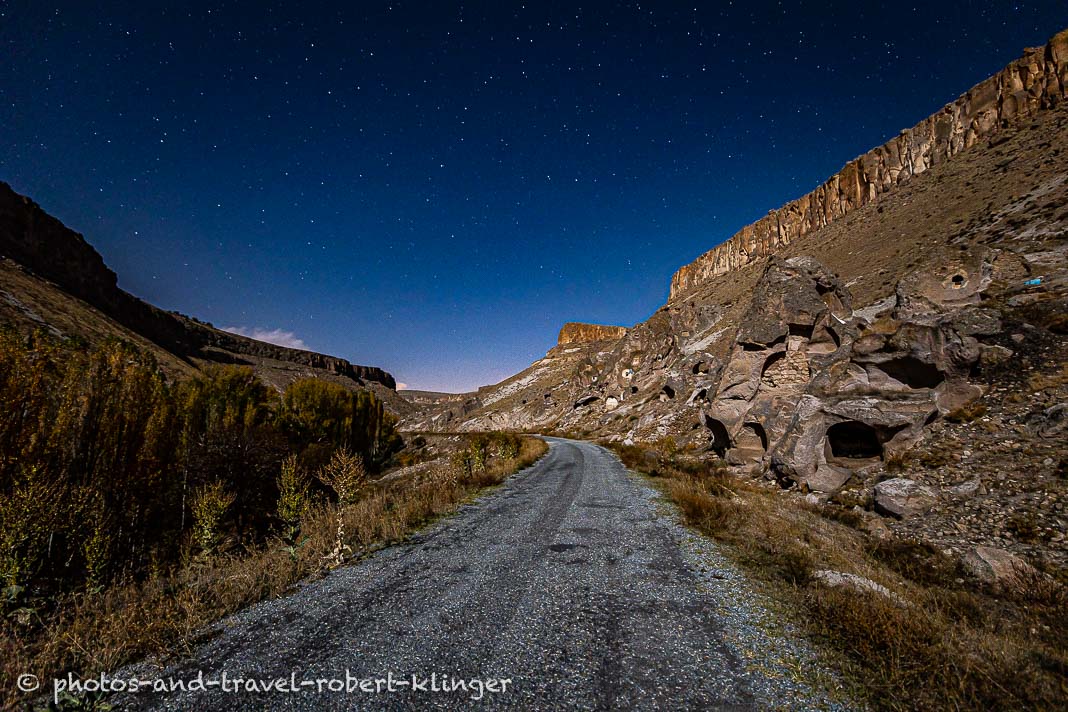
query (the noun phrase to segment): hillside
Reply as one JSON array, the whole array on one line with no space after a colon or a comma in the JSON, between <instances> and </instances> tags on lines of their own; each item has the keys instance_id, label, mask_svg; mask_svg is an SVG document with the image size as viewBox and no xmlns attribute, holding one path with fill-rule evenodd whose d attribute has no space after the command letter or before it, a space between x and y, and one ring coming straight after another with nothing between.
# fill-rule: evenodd
<instances>
[{"instance_id":1,"label":"hillside","mask_svg":"<svg viewBox=\"0 0 1068 712\"><path fill-rule=\"evenodd\" d=\"M892 309L899 282L915 272L913 279L936 279L962 265L988 273L996 263L996 279L972 296L985 301L1009 294L1031 276L1045 275L1036 299L1063 293L1063 242L1068 213L1063 208L1068 190L1068 114L1063 103L1068 69L1068 32L1061 32L1042 48L1027 50L1022 58L891 142L859 158L815 191L748 227L673 276L670 302L618 339L558 346L522 373L470 396L483 404L466 416L462 428L500 427L581 429L618 439L654 440L669 435L700 442L706 434L692 432L699 419L702 391L714 386L735 343L736 331L753 305L751 297L767 268L767 255L813 258L836 276L858 314L878 303ZM888 154L907 157L904 163L886 162ZM837 314L848 321L852 312Z\"/></svg>"},{"instance_id":2,"label":"hillside","mask_svg":"<svg viewBox=\"0 0 1068 712\"><path fill-rule=\"evenodd\" d=\"M740 255L753 230L747 229L675 277L672 297L651 318L617 338L557 345L523 373L464 398L465 408L436 412L437 421L466 430L501 428L552 430L627 444L638 443L720 459L737 474L856 511L874 531L890 528L958 552L979 544L1025 554L1035 561L1068 563L1063 517L1066 504L1064 436L1068 396L1068 153L1068 104L1045 88L1040 103L1011 117L998 114L997 130L815 228L719 269L725 255ZM1044 74L1064 97L1067 34L1062 33L1026 58L1045 57ZM1034 67L1024 60L1009 68Z\"/></svg>"},{"instance_id":3,"label":"hillside","mask_svg":"<svg viewBox=\"0 0 1068 712\"><path fill-rule=\"evenodd\" d=\"M169 376L182 377L209 363L250 365L263 380L278 389L302 377L316 377L375 393L399 416L412 410L408 403L397 396L395 378L380 368L355 365L341 358L278 346L223 331L189 317L159 309L118 288L116 274L107 267L99 253L81 236L44 211L36 204L0 181L0 322L24 331L43 329L58 336L82 339L92 344L116 336L151 352Z\"/></svg>"}]
</instances>

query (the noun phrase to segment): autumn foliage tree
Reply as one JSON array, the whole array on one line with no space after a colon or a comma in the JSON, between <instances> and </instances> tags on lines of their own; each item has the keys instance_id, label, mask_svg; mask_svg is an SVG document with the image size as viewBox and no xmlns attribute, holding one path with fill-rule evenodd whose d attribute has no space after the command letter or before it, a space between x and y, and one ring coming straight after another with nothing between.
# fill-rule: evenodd
<instances>
[{"instance_id":1,"label":"autumn foliage tree","mask_svg":"<svg viewBox=\"0 0 1068 712\"><path fill-rule=\"evenodd\" d=\"M401 445L392 418L374 395L311 379L294 382L280 395L260 381L248 367L210 367L195 377L171 384L151 357L123 341L108 341L90 349L46 336L0 332L0 587L11 602L79 587L101 587L118 577L141 577L151 569L179 565L182 547L193 540L202 550L214 550L227 532L239 540L261 537L279 524L280 482L292 486L290 474L283 478L283 459L304 458L311 448L327 462L338 448L358 458L373 472Z\"/></svg>"}]
</instances>

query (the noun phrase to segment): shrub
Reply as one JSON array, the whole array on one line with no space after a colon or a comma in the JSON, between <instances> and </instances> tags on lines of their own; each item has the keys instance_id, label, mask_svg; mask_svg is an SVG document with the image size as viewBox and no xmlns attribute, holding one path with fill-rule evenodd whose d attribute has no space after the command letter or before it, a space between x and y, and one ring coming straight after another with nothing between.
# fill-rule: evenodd
<instances>
[{"instance_id":1,"label":"shrub","mask_svg":"<svg viewBox=\"0 0 1068 712\"><path fill-rule=\"evenodd\" d=\"M277 509L278 516L285 526L285 538L291 542L295 540L299 531L300 521L305 514L309 506L309 492L310 482L305 471L299 466L296 455L291 455L283 460L280 474L277 483L279 494Z\"/></svg>"},{"instance_id":2,"label":"shrub","mask_svg":"<svg viewBox=\"0 0 1068 712\"><path fill-rule=\"evenodd\" d=\"M471 457L473 469L485 471L487 459L489 455L489 439L486 435L480 434L469 437L468 443L468 447Z\"/></svg>"},{"instance_id":3,"label":"shrub","mask_svg":"<svg viewBox=\"0 0 1068 712\"><path fill-rule=\"evenodd\" d=\"M950 422L960 424L974 421L983 416L989 411L986 405L978 402L974 402L957 408L946 414L945 419Z\"/></svg>"},{"instance_id":4,"label":"shrub","mask_svg":"<svg viewBox=\"0 0 1068 712\"><path fill-rule=\"evenodd\" d=\"M369 392L353 392L337 384L314 379L301 379L289 385L282 396L280 420L295 446L301 449L314 444L328 443L359 454L365 462L375 468L385 463L393 453L400 449L402 441L395 431L395 419L385 411L382 403Z\"/></svg>"},{"instance_id":5,"label":"shrub","mask_svg":"<svg viewBox=\"0 0 1068 712\"><path fill-rule=\"evenodd\" d=\"M234 503L236 496L232 493L226 490L224 482L217 481L197 488L192 496L191 507L194 523L193 535L195 541L204 552L209 553L214 551L220 540L219 526L227 509Z\"/></svg>"},{"instance_id":6,"label":"shrub","mask_svg":"<svg viewBox=\"0 0 1068 712\"><path fill-rule=\"evenodd\" d=\"M499 457L510 460L518 457L521 443L520 438L513 433L501 433L494 434L493 439L495 450L494 454Z\"/></svg>"},{"instance_id":7,"label":"shrub","mask_svg":"<svg viewBox=\"0 0 1068 712\"><path fill-rule=\"evenodd\" d=\"M330 461L320 472L319 479L335 493L340 504L345 505L354 503L357 499L360 491L366 483L367 474L362 457L357 453L351 452L344 448L340 448L335 452Z\"/></svg>"},{"instance_id":8,"label":"shrub","mask_svg":"<svg viewBox=\"0 0 1068 712\"><path fill-rule=\"evenodd\" d=\"M346 506L355 503L366 482L367 476L362 457L358 454L350 452L346 449L340 448L334 454L330 461L321 471L319 476L320 480L334 491L338 500L336 511L336 532L335 545L329 557L331 564L335 566L342 564L349 548L344 542L344 511Z\"/></svg>"}]
</instances>

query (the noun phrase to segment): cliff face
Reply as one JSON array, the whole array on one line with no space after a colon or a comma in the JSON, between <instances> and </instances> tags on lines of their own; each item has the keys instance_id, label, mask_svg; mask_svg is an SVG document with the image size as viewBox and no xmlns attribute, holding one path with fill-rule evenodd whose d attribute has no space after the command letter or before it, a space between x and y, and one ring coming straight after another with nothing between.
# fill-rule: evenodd
<instances>
[{"instance_id":1,"label":"cliff face","mask_svg":"<svg viewBox=\"0 0 1068 712\"><path fill-rule=\"evenodd\" d=\"M562 345L574 343L582 343L623 338L627 331L625 327L603 325L574 322L569 322L564 325L559 333L558 340L558 345Z\"/></svg>"},{"instance_id":2,"label":"cliff face","mask_svg":"<svg viewBox=\"0 0 1068 712\"><path fill-rule=\"evenodd\" d=\"M357 382L372 382L391 390L396 386L394 377L380 368L355 365L344 359L275 345L221 331L182 316L161 310L118 288L116 274L106 266L101 256L83 237L46 213L30 199L17 193L6 183L0 182L0 257L7 257L38 276L50 281L67 293L85 302L127 328L181 359L228 362L246 362L241 356L269 360L322 371Z\"/></svg>"},{"instance_id":3,"label":"cliff face","mask_svg":"<svg viewBox=\"0 0 1068 712\"><path fill-rule=\"evenodd\" d=\"M705 280L767 257L799 237L823 227L862 206L877 200L879 196L979 142L993 138L1002 129L1041 110L1055 106L1064 99L1068 90L1068 29L1057 34L1043 47L1026 50L1024 55L1000 72L977 85L955 101L890 141L852 161L817 189L745 227L728 240L677 271L672 279L671 298Z\"/></svg>"}]
</instances>

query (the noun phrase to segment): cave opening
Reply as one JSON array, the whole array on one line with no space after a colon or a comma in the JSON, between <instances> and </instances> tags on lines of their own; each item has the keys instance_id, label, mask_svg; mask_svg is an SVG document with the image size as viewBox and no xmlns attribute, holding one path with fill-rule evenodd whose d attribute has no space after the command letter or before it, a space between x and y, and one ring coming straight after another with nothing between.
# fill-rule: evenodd
<instances>
[{"instance_id":1,"label":"cave opening","mask_svg":"<svg viewBox=\"0 0 1068 712\"><path fill-rule=\"evenodd\" d=\"M860 459L869 458L881 458L883 453L883 447L877 431L874 427L857 421L846 421L832 425L827 431L826 438L831 457L840 458Z\"/></svg>"},{"instance_id":2,"label":"cave opening","mask_svg":"<svg viewBox=\"0 0 1068 712\"><path fill-rule=\"evenodd\" d=\"M945 380L944 374L934 365L923 361L913 356L903 356L878 364L877 367L892 378L914 389L929 388L935 388Z\"/></svg>"},{"instance_id":3,"label":"cave opening","mask_svg":"<svg viewBox=\"0 0 1068 712\"><path fill-rule=\"evenodd\" d=\"M743 425L736 438L736 447L749 450L761 450L766 452L768 444L766 431L758 422L748 422Z\"/></svg>"},{"instance_id":4,"label":"cave opening","mask_svg":"<svg viewBox=\"0 0 1068 712\"><path fill-rule=\"evenodd\" d=\"M664 395L669 399L674 399L676 394L674 388L668 384L664 384L661 390L662 394Z\"/></svg>"},{"instance_id":5,"label":"cave opening","mask_svg":"<svg viewBox=\"0 0 1068 712\"><path fill-rule=\"evenodd\" d=\"M705 418L705 427L710 431L711 437L709 444L709 448L722 458L731 446L729 434L725 425L720 421L714 418Z\"/></svg>"}]
</instances>

